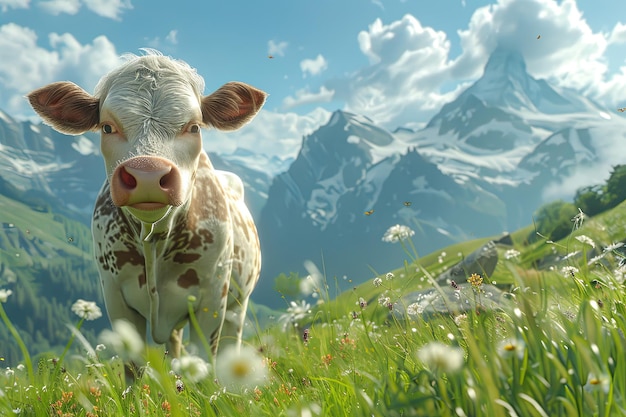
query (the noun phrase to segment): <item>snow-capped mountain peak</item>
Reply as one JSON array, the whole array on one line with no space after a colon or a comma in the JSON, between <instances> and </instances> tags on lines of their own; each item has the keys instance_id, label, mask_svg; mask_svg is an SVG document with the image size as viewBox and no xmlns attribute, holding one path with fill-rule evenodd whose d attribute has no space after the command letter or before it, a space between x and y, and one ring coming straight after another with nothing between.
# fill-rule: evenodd
<instances>
[{"instance_id":1,"label":"snow-capped mountain peak","mask_svg":"<svg viewBox=\"0 0 626 417\"><path fill-rule=\"evenodd\" d=\"M463 93L460 98L465 95L475 95L490 106L511 110L552 115L574 113L598 112L602 110L597 104L575 92L550 86L545 80L538 80L528 74L525 61L521 53L517 51L498 47L491 55L485 67L482 77Z\"/></svg>"}]
</instances>

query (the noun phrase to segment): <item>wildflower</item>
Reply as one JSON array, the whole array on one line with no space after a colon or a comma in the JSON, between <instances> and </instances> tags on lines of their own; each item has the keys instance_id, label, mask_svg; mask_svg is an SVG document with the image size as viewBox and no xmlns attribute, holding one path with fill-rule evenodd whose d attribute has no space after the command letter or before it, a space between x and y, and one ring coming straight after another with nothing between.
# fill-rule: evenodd
<instances>
[{"instance_id":1,"label":"wildflower","mask_svg":"<svg viewBox=\"0 0 626 417\"><path fill-rule=\"evenodd\" d=\"M308 343L309 337L309 329L305 329L303 333L303 341L304 343Z\"/></svg>"},{"instance_id":2,"label":"wildflower","mask_svg":"<svg viewBox=\"0 0 626 417\"><path fill-rule=\"evenodd\" d=\"M425 366L434 371L440 371L448 373L452 373L460 370L464 363L464 352L461 348L449 346L440 342L435 341L429 343L421 348L417 353L419 360L423 362Z\"/></svg>"},{"instance_id":3,"label":"wildflower","mask_svg":"<svg viewBox=\"0 0 626 417\"><path fill-rule=\"evenodd\" d=\"M138 334L134 326L125 320L117 320L112 323L113 330L105 330L101 333L100 338L103 345L111 347L116 352L122 356L131 359L138 359L143 351L144 345L144 338Z\"/></svg>"},{"instance_id":4,"label":"wildflower","mask_svg":"<svg viewBox=\"0 0 626 417\"><path fill-rule=\"evenodd\" d=\"M9 296L13 293L12 290L8 289L0 289L0 302L5 303L6 303Z\"/></svg>"},{"instance_id":5,"label":"wildflower","mask_svg":"<svg viewBox=\"0 0 626 417\"><path fill-rule=\"evenodd\" d=\"M611 382L610 378L606 375L596 375L593 373L589 373L588 377L587 382L584 387L585 390L589 392L592 391L597 391L602 390L605 394L609 392Z\"/></svg>"},{"instance_id":6,"label":"wildflower","mask_svg":"<svg viewBox=\"0 0 626 417\"><path fill-rule=\"evenodd\" d=\"M566 266L561 269L561 271L562 275L567 278L570 277L574 277L575 274L579 272L578 268L577 268L573 266Z\"/></svg>"},{"instance_id":7,"label":"wildflower","mask_svg":"<svg viewBox=\"0 0 626 417\"><path fill-rule=\"evenodd\" d=\"M375 287L379 287L381 286L383 282L381 278L378 277L373 280L373 284Z\"/></svg>"},{"instance_id":8,"label":"wildflower","mask_svg":"<svg viewBox=\"0 0 626 417\"><path fill-rule=\"evenodd\" d=\"M392 272L388 272L385 276L385 279L388 280L392 280L394 278L394 274Z\"/></svg>"},{"instance_id":9,"label":"wildflower","mask_svg":"<svg viewBox=\"0 0 626 417\"><path fill-rule=\"evenodd\" d=\"M480 288L483 283L483 278L478 274L474 273L470 275L470 277L466 280L475 288Z\"/></svg>"},{"instance_id":10,"label":"wildflower","mask_svg":"<svg viewBox=\"0 0 626 417\"><path fill-rule=\"evenodd\" d=\"M367 307L367 301L362 297L360 297L358 302L357 303L362 309Z\"/></svg>"},{"instance_id":11,"label":"wildflower","mask_svg":"<svg viewBox=\"0 0 626 417\"><path fill-rule=\"evenodd\" d=\"M574 228L577 229L582 226L583 223L586 216L585 215L579 207L578 209L579 213L570 220L573 222L574 222Z\"/></svg>"},{"instance_id":12,"label":"wildflower","mask_svg":"<svg viewBox=\"0 0 626 417\"><path fill-rule=\"evenodd\" d=\"M402 225L397 224L389 228L385 233L382 238L383 242L395 243L406 239L414 235L414 231L409 228L409 227Z\"/></svg>"},{"instance_id":13,"label":"wildflower","mask_svg":"<svg viewBox=\"0 0 626 417\"><path fill-rule=\"evenodd\" d=\"M390 302L391 304L391 298L387 296L386 297L386 292L382 294L381 295L378 299L378 303L383 306L387 306Z\"/></svg>"},{"instance_id":14,"label":"wildflower","mask_svg":"<svg viewBox=\"0 0 626 417\"><path fill-rule=\"evenodd\" d=\"M281 315L278 319L279 323L283 323L283 330L287 329L288 324L292 324L296 325L298 321L299 321L307 317L307 315L311 312L310 305L304 301L300 301L299 304L293 301L291 301L286 313Z\"/></svg>"},{"instance_id":15,"label":"wildflower","mask_svg":"<svg viewBox=\"0 0 626 417\"><path fill-rule=\"evenodd\" d=\"M590 265L596 264L606 256L606 252L604 252L597 255L595 256L589 260L587 264Z\"/></svg>"},{"instance_id":16,"label":"wildflower","mask_svg":"<svg viewBox=\"0 0 626 417\"><path fill-rule=\"evenodd\" d=\"M505 259L507 260L511 260L518 259L520 255L520 252L514 249L508 249L504 254Z\"/></svg>"},{"instance_id":17,"label":"wildflower","mask_svg":"<svg viewBox=\"0 0 626 417\"><path fill-rule=\"evenodd\" d=\"M90 301L86 301L82 299L79 299L72 305L71 310L80 317L88 321L97 319L101 317L102 315L101 309L97 306L95 302Z\"/></svg>"},{"instance_id":18,"label":"wildflower","mask_svg":"<svg viewBox=\"0 0 626 417\"><path fill-rule=\"evenodd\" d=\"M454 317L454 321L457 326L461 326L461 324L467 320L467 315L463 313Z\"/></svg>"},{"instance_id":19,"label":"wildflower","mask_svg":"<svg viewBox=\"0 0 626 417\"><path fill-rule=\"evenodd\" d=\"M576 236L575 239L584 244L586 244L592 247L593 248L595 248L595 243L592 239L585 235L578 235L580 236Z\"/></svg>"},{"instance_id":20,"label":"wildflower","mask_svg":"<svg viewBox=\"0 0 626 417\"><path fill-rule=\"evenodd\" d=\"M267 369L263 363L263 359L259 356L254 348L245 346L240 349L233 345L227 347L218 354L215 371L219 382L226 388L234 389L238 388L240 389L253 388L259 384L265 382L267 375Z\"/></svg>"},{"instance_id":21,"label":"wildflower","mask_svg":"<svg viewBox=\"0 0 626 417\"><path fill-rule=\"evenodd\" d=\"M176 384L175 382L177 392L180 393L183 391L184 391L184 384L182 380L180 379L176 379Z\"/></svg>"},{"instance_id":22,"label":"wildflower","mask_svg":"<svg viewBox=\"0 0 626 417\"><path fill-rule=\"evenodd\" d=\"M206 378L209 374L210 369L210 365L201 358L197 356L187 355L172 360L172 370L186 379L192 382L199 382Z\"/></svg>"},{"instance_id":23,"label":"wildflower","mask_svg":"<svg viewBox=\"0 0 626 417\"><path fill-rule=\"evenodd\" d=\"M407 305L406 311L409 316L417 316L422 314L424 310L424 306L418 302L414 303L413 303L408 306Z\"/></svg>"},{"instance_id":24,"label":"wildflower","mask_svg":"<svg viewBox=\"0 0 626 417\"><path fill-rule=\"evenodd\" d=\"M615 242L604 248L604 252L612 252L616 250L617 249L618 249L625 245L624 244L623 242Z\"/></svg>"},{"instance_id":25,"label":"wildflower","mask_svg":"<svg viewBox=\"0 0 626 417\"><path fill-rule=\"evenodd\" d=\"M519 360L523 359L525 350L525 344L523 340L515 339L506 339L501 342L498 347L498 351L501 357L507 359L517 356Z\"/></svg>"},{"instance_id":26,"label":"wildflower","mask_svg":"<svg viewBox=\"0 0 626 417\"><path fill-rule=\"evenodd\" d=\"M303 262L305 268L309 274L306 278L300 281L300 290L303 295L307 296L311 295L316 296L321 290L323 288L324 278L322 274L315 264L311 260L307 260Z\"/></svg>"}]
</instances>

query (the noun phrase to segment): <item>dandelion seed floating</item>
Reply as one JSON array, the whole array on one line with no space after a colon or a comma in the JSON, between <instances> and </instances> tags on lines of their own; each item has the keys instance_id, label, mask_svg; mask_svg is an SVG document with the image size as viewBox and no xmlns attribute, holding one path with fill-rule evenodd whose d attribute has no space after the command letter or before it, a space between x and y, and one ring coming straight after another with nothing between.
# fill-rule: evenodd
<instances>
[{"instance_id":1,"label":"dandelion seed floating","mask_svg":"<svg viewBox=\"0 0 626 417\"><path fill-rule=\"evenodd\" d=\"M412 205L412 202L408 201L405 201L403 204L404 206L409 207Z\"/></svg>"},{"instance_id":2,"label":"dandelion seed floating","mask_svg":"<svg viewBox=\"0 0 626 417\"><path fill-rule=\"evenodd\" d=\"M541 37L541 35L537 35L537 38L535 39L539 40Z\"/></svg>"},{"instance_id":3,"label":"dandelion seed floating","mask_svg":"<svg viewBox=\"0 0 626 417\"><path fill-rule=\"evenodd\" d=\"M374 213L374 212L373 208L372 210L367 211L366 210L364 214L368 216L369 216Z\"/></svg>"}]
</instances>

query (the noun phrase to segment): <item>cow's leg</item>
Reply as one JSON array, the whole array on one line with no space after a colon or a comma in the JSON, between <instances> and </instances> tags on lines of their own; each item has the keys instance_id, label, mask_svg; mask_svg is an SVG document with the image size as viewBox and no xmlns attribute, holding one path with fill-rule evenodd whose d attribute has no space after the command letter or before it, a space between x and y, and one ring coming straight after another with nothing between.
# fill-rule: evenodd
<instances>
[{"instance_id":1,"label":"cow's leg","mask_svg":"<svg viewBox=\"0 0 626 417\"><path fill-rule=\"evenodd\" d=\"M238 290L235 290L229 293L227 309L220 339L220 346L229 345L235 345L238 349L241 344L244 324L245 324L248 301L248 297L242 297Z\"/></svg>"},{"instance_id":2,"label":"cow's leg","mask_svg":"<svg viewBox=\"0 0 626 417\"><path fill-rule=\"evenodd\" d=\"M103 281L102 285L104 298L109 319L112 324L117 320L125 320L133 325L139 335L145 343L147 324L146 319L142 316L134 309L128 306L121 291L120 287L116 284L112 278L106 277Z\"/></svg>"},{"instance_id":3,"label":"cow's leg","mask_svg":"<svg viewBox=\"0 0 626 417\"><path fill-rule=\"evenodd\" d=\"M108 317L112 324L118 320L125 320L131 324L145 343L147 324L146 319L135 310L129 307L126 303L119 287L115 282L113 277L107 277L102 280L103 293ZM137 364L131 361L125 365L126 377L132 380L139 375L139 368Z\"/></svg>"},{"instance_id":4,"label":"cow's leg","mask_svg":"<svg viewBox=\"0 0 626 417\"><path fill-rule=\"evenodd\" d=\"M228 292L228 299L226 307L226 314L220 338L220 346L229 345L234 345L239 349L241 342L243 331L243 327L246 321L246 313L248 308L249 291L241 290L237 274L233 272L233 278L230 283L231 288ZM243 296L244 291L248 294Z\"/></svg>"},{"instance_id":5,"label":"cow's leg","mask_svg":"<svg viewBox=\"0 0 626 417\"><path fill-rule=\"evenodd\" d=\"M167 350L170 355L175 358L179 358L181 356L182 350L183 335L184 327L179 329L174 329L171 334L167 346Z\"/></svg>"},{"instance_id":6,"label":"cow's leg","mask_svg":"<svg viewBox=\"0 0 626 417\"><path fill-rule=\"evenodd\" d=\"M210 357L216 355L218 347L219 338L222 328L226 304L218 309L203 308L196 310L196 319L200 330L202 334L198 333L193 325L190 325L190 346L191 352L196 352L202 356ZM207 344L210 351L206 353Z\"/></svg>"}]
</instances>

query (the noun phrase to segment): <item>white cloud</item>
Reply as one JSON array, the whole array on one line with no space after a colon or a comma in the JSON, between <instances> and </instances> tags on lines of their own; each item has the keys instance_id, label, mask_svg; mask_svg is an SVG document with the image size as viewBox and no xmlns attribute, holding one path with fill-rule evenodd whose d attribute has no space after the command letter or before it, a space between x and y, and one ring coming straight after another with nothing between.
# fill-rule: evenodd
<instances>
[{"instance_id":1,"label":"white cloud","mask_svg":"<svg viewBox=\"0 0 626 417\"><path fill-rule=\"evenodd\" d=\"M132 9L133 7L130 0L83 0L88 9L101 16L117 20L119 20L122 12L126 9Z\"/></svg>"},{"instance_id":2,"label":"white cloud","mask_svg":"<svg viewBox=\"0 0 626 417\"><path fill-rule=\"evenodd\" d=\"M322 125L328 122L331 113L323 109L318 108L304 115L300 115L292 112L283 113L266 110L261 110L252 122L237 131L231 132L224 132L213 130L204 135L204 148L209 151L228 154L234 152L237 147L243 148L269 156L290 157L295 157L300 149L303 135L310 134Z\"/></svg>"},{"instance_id":3,"label":"white cloud","mask_svg":"<svg viewBox=\"0 0 626 417\"><path fill-rule=\"evenodd\" d=\"M38 2L38 6L47 12L53 15L66 14L74 15L78 13L83 4L90 10L100 16L116 20L120 20L120 16L125 9L132 9L133 7L130 0L46 0ZM7 8L3 3L15 3L26 4L21 7L27 7L29 0L0 0L3 11Z\"/></svg>"},{"instance_id":4,"label":"white cloud","mask_svg":"<svg viewBox=\"0 0 626 417\"><path fill-rule=\"evenodd\" d=\"M626 24L622 24L621 22L617 22L616 26L613 29L608 39L609 44L617 44L626 43Z\"/></svg>"},{"instance_id":5,"label":"white cloud","mask_svg":"<svg viewBox=\"0 0 626 417\"><path fill-rule=\"evenodd\" d=\"M358 42L362 53L369 58L370 64L345 78L326 82L327 89L335 91L335 98L344 100L348 111L364 115L391 128L416 122L427 114L431 115L434 109L440 107L449 97L440 92L440 87L448 78L448 57L450 44L445 33L422 25L416 18L406 14L402 19L386 25L378 18L366 31L358 33Z\"/></svg>"},{"instance_id":6,"label":"white cloud","mask_svg":"<svg viewBox=\"0 0 626 417\"><path fill-rule=\"evenodd\" d=\"M317 93L310 92L308 88L301 89L296 91L295 96L296 97L288 96L283 100L283 106L287 109L293 108L305 104L311 104L315 103L328 102L333 99L334 92L333 90L329 90L323 85Z\"/></svg>"},{"instance_id":7,"label":"white cloud","mask_svg":"<svg viewBox=\"0 0 626 417\"><path fill-rule=\"evenodd\" d=\"M167 42L173 45L179 44L178 43L178 38L177 40L178 32L177 30L171 30L165 38Z\"/></svg>"},{"instance_id":8,"label":"white cloud","mask_svg":"<svg viewBox=\"0 0 626 417\"><path fill-rule=\"evenodd\" d=\"M165 47L169 46L178 45L178 30L170 30L168 34L165 36L164 40L166 44ZM152 38L144 38L147 45L151 48L159 49L164 47L163 42L159 36Z\"/></svg>"},{"instance_id":9,"label":"white cloud","mask_svg":"<svg viewBox=\"0 0 626 417\"><path fill-rule=\"evenodd\" d=\"M81 5L79 0L50 0L38 2L38 5L47 12L55 16L63 13L67 14L74 15L80 10Z\"/></svg>"},{"instance_id":10,"label":"white cloud","mask_svg":"<svg viewBox=\"0 0 626 417\"><path fill-rule=\"evenodd\" d=\"M9 107L5 110L17 116L33 114L23 96L29 91L50 82L65 79L74 81L89 91L92 91L100 77L120 63L119 58L114 46L106 37L100 36L94 39L91 44L82 45L70 34L60 34L53 33L49 35L49 48L39 47L37 36L32 29L10 23L0 27L0 96L5 97Z\"/></svg>"},{"instance_id":11,"label":"white cloud","mask_svg":"<svg viewBox=\"0 0 626 417\"><path fill-rule=\"evenodd\" d=\"M270 40L268 43L268 55L273 56L283 56L285 55L285 51L288 46L288 44L286 41L282 41L276 42L274 40Z\"/></svg>"},{"instance_id":12,"label":"white cloud","mask_svg":"<svg viewBox=\"0 0 626 417\"><path fill-rule=\"evenodd\" d=\"M609 75L605 54L609 41L616 43L625 37L623 25L617 24L610 36L592 30L577 7L575 0L564 0L560 3L550 0L500 0L497 4L477 9L472 17L467 30L459 31L463 53L454 62L451 68L451 76L456 79L465 79L479 76L489 54L498 45L520 51L525 59L529 73L538 78L544 78L563 87L573 88L579 90L601 102L612 104L626 95L626 84L623 84L624 74Z\"/></svg>"},{"instance_id":13,"label":"white cloud","mask_svg":"<svg viewBox=\"0 0 626 417\"><path fill-rule=\"evenodd\" d=\"M30 0L0 0L0 9L2 12L6 12L10 9L27 8L29 7Z\"/></svg>"},{"instance_id":14,"label":"white cloud","mask_svg":"<svg viewBox=\"0 0 626 417\"><path fill-rule=\"evenodd\" d=\"M466 29L457 31L462 52L456 57L450 57L450 41L446 33L423 25L412 14L387 24L377 18L367 29L359 33L357 39L361 51L369 60L369 64L342 78L326 81L324 85L328 91L334 91L333 100L344 100L346 110L365 115L389 128L427 121L444 104L454 99L466 85L480 77L491 52L499 46L519 51L526 60L528 72L536 78L544 78L557 85L577 89L600 102L610 105L622 102L626 96L626 66L609 75L606 53L607 46L613 43L626 42L626 25L617 24L610 34L594 32L587 23L574 0L499 0L495 3L475 10ZM292 107L300 103L297 96L284 103ZM302 97L308 98L304 91Z\"/></svg>"},{"instance_id":15,"label":"white cloud","mask_svg":"<svg viewBox=\"0 0 626 417\"><path fill-rule=\"evenodd\" d=\"M300 67L304 77L308 74L314 76L319 74L324 71L328 68L328 64L325 58L321 54L317 54L319 55L314 59L306 59L300 62Z\"/></svg>"}]
</instances>

